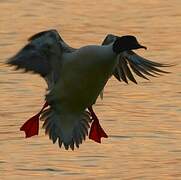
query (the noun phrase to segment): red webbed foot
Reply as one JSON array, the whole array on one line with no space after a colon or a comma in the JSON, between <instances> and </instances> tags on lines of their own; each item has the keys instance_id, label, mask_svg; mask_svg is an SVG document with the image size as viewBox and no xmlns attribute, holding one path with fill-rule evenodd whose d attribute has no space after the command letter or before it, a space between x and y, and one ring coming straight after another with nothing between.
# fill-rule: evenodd
<instances>
[{"instance_id":1,"label":"red webbed foot","mask_svg":"<svg viewBox=\"0 0 181 180\"><path fill-rule=\"evenodd\" d=\"M32 117L24 123L22 127L20 129L21 131L25 131L26 138L31 137L35 135L38 135L39 131L39 118L40 114L36 114L36 115Z\"/></svg>"},{"instance_id":2,"label":"red webbed foot","mask_svg":"<svg viewBox=\"0 0 181 180\"><path fill-rule=\"evenodd\" d=\"M90 129L89 138L90 139L94 140L96 142L101 143L101 139L102 137L107 138L108 136L105 132L101 126L97 117L92 108L93 107L89 107L88 110L90 111L92 118L93 122Z\"/></svg>"},{"instance_id":3,"label":"red webbed foot","mask_svg":"<svg viewBox=\"0 0 181 180\"><path fill-rule=\"evenodd\" d=\"M40 112L35 115L25 122L20 129L20 131L24 131L26 136L26 138L33 137L31 136L38 135L39 131L39 117L44 109L48 106L48 103L46 102L40 111Z\"/></svg>"}]
</instances>

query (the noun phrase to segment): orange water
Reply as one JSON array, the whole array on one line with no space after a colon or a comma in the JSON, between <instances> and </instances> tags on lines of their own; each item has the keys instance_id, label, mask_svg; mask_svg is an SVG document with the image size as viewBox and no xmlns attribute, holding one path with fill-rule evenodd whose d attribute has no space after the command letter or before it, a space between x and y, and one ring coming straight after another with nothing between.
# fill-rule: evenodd
<instances>
[{"instance_id":1,"label":"orange water","mask_svg":"<svg viewBox=\"0 0 181 180\"><path fill-rule=\"evenodd\" d=\"M15 180L34 179L38 180L53 179L121 179L130 180L151 179L155 180L170 179L181 179L181 64L181 0L111 0L90 1L80 0L53 0L0 0L0 6L0 128L0 179ZM40 76L15 72L10 68L3 65L6 59L18 51L25 43L27 38L36 32L54 27L72 47L79 47L88 44L100 44L106 34L111 33L120 35L127 34L136 35L142 44L148 47L148 51L140 50L139 53L145 57L160 62L174 62L179 65L166 69L173 73L147 81L137 78L140 83L136 85L132 83L128 85L117 82L113 77L109 82L105 90L103 102L99 99L95 108L103 126L109 135L109 139L104 139L101 145L88 140L77 150L73 152L58 148L58 144L54 146L41 129L40 136L29 139L24 139L24 134L18 130L23 122L39 110L43 103L46 85Z\"/></svg>"}]
</instances>

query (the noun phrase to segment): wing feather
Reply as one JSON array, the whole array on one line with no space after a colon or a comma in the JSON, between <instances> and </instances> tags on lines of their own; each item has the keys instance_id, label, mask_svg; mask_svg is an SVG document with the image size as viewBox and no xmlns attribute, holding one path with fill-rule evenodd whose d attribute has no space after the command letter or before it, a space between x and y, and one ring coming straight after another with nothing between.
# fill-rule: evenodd
<instances>
[{"instance_id":1,"label":"wing feather","mask_svg":"<svg viewBox=\"0 0 181 180\"><path fill-rule=\"evenodd\" d=\"M122 66L122 64L118 64L120 65L117 67L118 74L120 78L121 79L125 82L128 83L128 80L127 80L125 72Z\"/></svg>"},{"instance_id":2,"label":"wing feather","mask_svg":"<svg viewBox=\"0 0 181 180\"><path fill-rule=\"evenodd\" d=\"M28 44L23 48L14 56L7 61L7 64L11 65L16 66L16 70L20 69L24 69L26 73L28 71L29 71L40 74L40 75L44 77L45 76L49 73L51 69L50 68L50 64L46 55L47 54L45 54L36 48L36 46L32 44Z\"/></svg>"},{"instance_id":3,"label":"wing feather","mask_svg":"<svg viewBox=\"0 0 181 180\"><path fill-rule=\"evenodd\" d=\"M58 80L60 78L59 76L61 69L61 55L65 52L72 52L76 50L65 43L59 34L56 30L52 29L52 30L43 31L35 34L28 39L28 43L15 55L9 59L8 58L7 64L8 64L15 67L15 71L21 69L25 71L23 72L32 72L40 75L44 78L48 85L48 90L50 90Z\"/></svg>"},{"instance_id":4,"label":"wing feather","mask_svg":"<svg viewBox=\"0 0 181 180\"><path fill-rule=\"evenodd\" d=\"M137 67L136 65L135 67L135 64L131 62L129 63L131 68L136 75L147 80L150 80L148 78L141 73Z\"/></svg>"},{"instance_id":5,"label":"wing feather","mask_svg":"<svg viewBox=\"0 0 181 180\"><path fill-rule=\"evenodd\" d=\"M148 80L148 78L147 76L157 77L157 76L162 74L165 73L170 73L166 71L159 69L162 67L169 67L173 65L159 63L151 61L140 56L134 52L132 51L126 51L120 54L119 64L125 64L125 62L130 65L131 71L130 68L128 71L128 69L125 65L125 69L127 68L127 75L129 79L130 80L135 83L136 83L134 78L133 80L134 75L132 78L130 75L132 70L135 74L143 78Z\"/></svg>"},{"instance_id":6,"label":"wing feather","mask_svg":"<svg viewBox=\"0 0 181 180\"><path fill-rule=\"evenodd\" d=\"M122 61L118 63L122 64L122 66L123 70L126 75L127 78L128 76L128 79L137 84L137 82L134 77L131 71L128 66L128 64L126 58L123 57Z\"/></svg>"},{"instance_id":7,"label":"wing feather","mask_svg":"<svg viewBox=\"0 0 181 180\"><path fill-rule=\"evenodd\" d=\"M66 45L56 30L49 30L47 31L39 32L28 39L28 43L14 56L10 58L7 62L7 64L11 65L16 67L16 71L18 69L24 69L25 73L26 72L32 71L30 72L36 73L42 76L43 77L45 77L51 73L49 72L51 72L55 73L56 69L56 65L57 67L59 62L60 64L59 56L60 57L64 50L62 49L68 48L68 45Z\"/></svg>"},{"instance_id":8,"label":"wing feather","mask_svg":"<svg viewBox=\"0 0 181 180\"><path fill-rule=\"evenodd\" d=\"M114 77L119 81L123 80L124 82L128 83L128 79L129 80L137 84L137 82L134 76L134 74L138 76L147 80L149 80L147 76L158 77L156 76L161 75L164 73L170 73L159 68L166 67L174 66L171 64L167 64L151 61L140 56L134 52L132 51L125 51L125 52L119 54L119 60L118 64L113 72ZM108 34L104 40L102 44L102 45L106 45L111 43L114 42L117 36L112 34Z\"/></svg>"}]
</instances>

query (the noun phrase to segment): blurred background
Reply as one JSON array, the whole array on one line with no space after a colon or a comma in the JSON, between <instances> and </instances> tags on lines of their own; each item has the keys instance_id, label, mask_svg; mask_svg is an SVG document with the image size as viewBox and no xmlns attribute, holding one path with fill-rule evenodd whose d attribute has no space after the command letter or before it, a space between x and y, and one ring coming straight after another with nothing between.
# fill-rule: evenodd
<instances>
[{"instance_id":1,"label":"blurred background","mask_svg":"<svg viewBox=\"0 0 181 180\"><path fill-rule=\"evenodd\" d=\"M20 179L33 179L37 180L56 179L129 179L181 179L181 63L181 0L175 0L98 0L53 0L0 0L0 123L0 179ZM19 131L20 126L30 117L39 111L44 101L46 84L38 75L17 73L3 63L18 51L25 44L28 37L40 31L54 28L57 29L66 42L73 47L80 47L89 44L100 44L108 33L120 35L131 34L136 36L140 43L148 47L148 51L140 50L136 52L148 59L163 63L174 63L178 65L165 69L173 73L146 81L138 78L139 85L130 82L129 85L116 81L113 77L108 83L104 92L104 101L98 100L94 108L109 138L103 140L102 144L98 144L88 139L74 152L58 148L57 144L53 145L41 128L39 136L28 139L24 139L24 133Z\"/></svg>"}]
</instances>

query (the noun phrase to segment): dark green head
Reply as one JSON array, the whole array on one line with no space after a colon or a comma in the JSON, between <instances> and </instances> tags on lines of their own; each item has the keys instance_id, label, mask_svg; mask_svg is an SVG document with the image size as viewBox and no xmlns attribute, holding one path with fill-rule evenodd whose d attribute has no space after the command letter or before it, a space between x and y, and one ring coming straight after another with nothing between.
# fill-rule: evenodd
<instances>
[{"instance_id":1,"label":"dark green head","mask_svg":"<svg viewBox=\"0 0 181 180\"><path fill-rule=\"evenodd\" d=\"M127 36L117 37L113 45L113 50L116 54L120 54L119 53L124 51L137 49L142 48L147 49L146 47L139 44L136 38L136 37L129 35L125 35Z\"/></svg>"}]
</instances>

